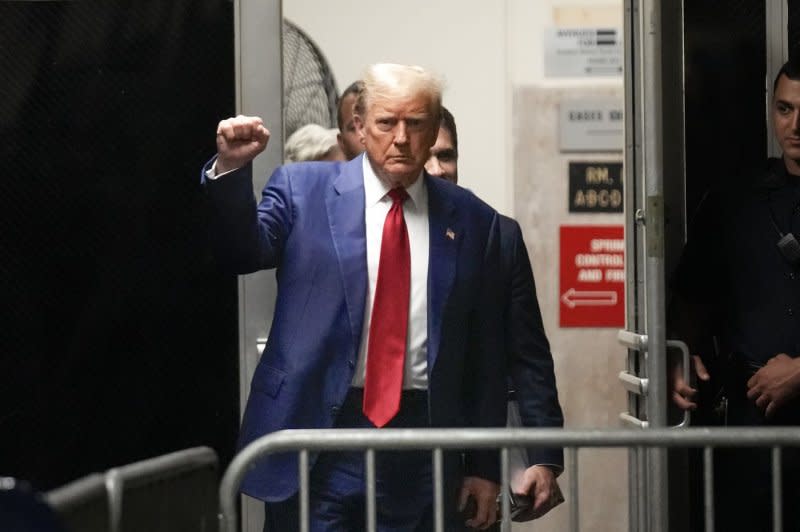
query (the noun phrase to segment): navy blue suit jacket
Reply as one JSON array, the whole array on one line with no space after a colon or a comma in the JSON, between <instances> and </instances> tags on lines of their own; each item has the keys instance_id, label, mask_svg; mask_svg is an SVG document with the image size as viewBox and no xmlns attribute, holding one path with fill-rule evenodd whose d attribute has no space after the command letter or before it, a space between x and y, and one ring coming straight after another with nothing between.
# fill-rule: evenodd
<instances>
[{"instance_id":1,"label":"navy blue suit jacket","mask_svg":"<svg viewBox=\"0 0 800 532\"><path fill-rule=\"evenodd\" d=\"M253 197L250 165L205 184L215 210L215 226L220 235L218 249L224 261L239 274L276 267L278 291L268 342L254 374L240 433L240 447L275 430L294 428L331 428L353 378L361 335L367 292L367 273L362 158L345 163L299 163L279 167L271 177L257 206ZM505 364L502 350L502 306L499 273L499 234L497 213L471 193L445 181L424 175L429 201L428 346L429 414L432 427L504 426L505 422ZM297 456L292 453L270 456L247 475L242 490L262 500L279 501L297 491ZM496 453L467 453L466 473L494 479L498 477ZM451 462L448 475L456 475Z\"/></svg>"},{"instance_id":2,"label":"navy blue suit jacket","mask_svg":"<svg viewBox=\"0 0 800 532\"><path fill-rule=\"evenodd\" d=\"M518 404L523 425L529 427L563 427L563 414L558 400L552 355L544 329L537 299L534 279L527 251L519 224L511 218L500 216L500 226L503 281L505 285L506 302L504 314L506 349L509 359L511 382ZM528 452L530 464L550 464L563 467L563 452L561 448L553 449L532 448Z\"/></svg>"}]
</instances>

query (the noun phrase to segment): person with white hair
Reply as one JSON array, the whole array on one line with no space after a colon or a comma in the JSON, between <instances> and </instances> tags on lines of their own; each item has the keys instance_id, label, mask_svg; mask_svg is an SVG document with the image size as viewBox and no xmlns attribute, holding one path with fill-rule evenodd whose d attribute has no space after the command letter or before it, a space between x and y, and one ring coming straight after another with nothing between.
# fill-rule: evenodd
<instances>
[{"instance_id":1,"label":"person with white hair","mask_svg":"<svg viewBox=\"0 0 800 532\"><path fill-rule=\"evenodd\" d=\"M320 125L311 123L303 126L290 135L286 142L284 149L285 162L320 161L343 161L344 157L337 139L338 129L334 128L326 128Z\"/></svg>"},{"instance_id":2,"label":"person with white hair","mask_svg":"<svg viewBox=\"0 0 800 532\"><path fill-rule=\"evenodd\" d=\"M423 171L441 122L441 82L421 67L380 63L367 70L355 120L366 152L346 163L284 165L274 171L257 205L252 196L252 161L266 146L270 134L258 117L241 116L221 121L216 132L218 153L203 169L204 183L214 209L218 256L239 274L277 267L277 297L269 339L257 368L243 418L239 445L244 446L264 435L286 428L353 428L484 427L505 425L505 365L496 352L502 340L498 214L471 192ZM378 531L425 531L433 529L433 473L430 452L385 452L375 453L376 518ZM366 471L363 452L323 452L310 456L310 531L349 531L365 529ZM496 521L499 468L498 452L470 450L443 454L445 530L486 529ZM265 501L267 531L298 530L298 454L280 453L263 458L248 472L241 487L245 493ZM476 502L472 516L460 516L457 503Z\"/></svg>"}]
</instances>

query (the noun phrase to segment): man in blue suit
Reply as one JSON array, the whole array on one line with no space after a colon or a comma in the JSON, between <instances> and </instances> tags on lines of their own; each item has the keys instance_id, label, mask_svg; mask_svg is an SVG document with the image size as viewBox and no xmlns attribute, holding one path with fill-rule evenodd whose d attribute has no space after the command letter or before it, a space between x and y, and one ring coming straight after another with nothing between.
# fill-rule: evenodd
<instances>
[{"instance_id":1,"label":"man in blue suit","mask_svg":"<svg viewBox=\"0 0 800 532\"><path fill-rule=\"evenodd\" d=\"M532 270L520 227L514 219L500 215L501 266L504 300L505 348L511 377L509 386L519 407L522 424L528 427L563 427L563 415L558 399L552 357L542 321ZM563 471L563 450L559 449L529 449L527 462L531 465L512 481L515 494L530 498L530 506L526 513L514 518L524 520L541 516L564 500L555 477ZM440 129L425 169L430 175L443 178L453 183L458 183L458 139L455 119L448 109L443 107Z\"/></svg>"},{"instance_id":2,"label":"man in blue suit","mask_svg":"<svg viewBox=\"0 0 800 532\"><path fill-rule=\"evenodd\" d=\"M220 122L217 133L218 155L203 169L203 179L215 210L220 256L240 274L275 267L278 289L274 318L266 348L254 375L240 435L241 446L275 430L294 428L501 426L505 423L505 364L496 354L502 346L501 306L498 274L499 240L497 213L469 192L422 171L437 134L441 109L441 86L434 76L418 67L383 64L368 68L356 120L366 154L347 163L302 163L280 167L273 173L257 206L252 196L251 160L265 148L269 135L259 118L241 116ZM432 499L430 453L383 453L377 460L378 530L419 531L431 529ZM321 453L311 469L311 530L340 531L361 530L364 526L364 468L361 453ZM455 510L456 499L475 498L478 512L465 525L484 529L496 521L497 453L468 451L462 461L459 453L448 453L445 460L447 529L463 529ZM292 453L265 458L245 479L242 491L266 501L267 526L271 530L296 530L297 457ZM402 384L396 384L397 351Z\"/></svg>"}]
</instances>

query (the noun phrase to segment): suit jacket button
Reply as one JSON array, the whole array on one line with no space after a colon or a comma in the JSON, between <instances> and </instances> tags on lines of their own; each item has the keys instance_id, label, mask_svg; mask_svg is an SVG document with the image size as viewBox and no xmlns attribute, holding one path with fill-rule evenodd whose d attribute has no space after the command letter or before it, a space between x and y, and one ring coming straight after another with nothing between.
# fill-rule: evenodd
<instances>
[{"instance_id":1,"label":"suit jacket button","mask_svg":"<svg viewBox=\"0 0 800 532\"><path fill-rule=\"evenodd\" d=\"M347 363L349 368L353 369L355 366L355 361L349 359Z\"/></svg>"},{"instance_id":2,"label":"suit jacket button","mask_svg":"<svg viewBox=\"0 0 800 532\"><path fill-rule=\"evenodd\" d=\"M332 416L337 416L340 410L339 406L332 406L330 410Z\"/></svg>"}]
</instances>

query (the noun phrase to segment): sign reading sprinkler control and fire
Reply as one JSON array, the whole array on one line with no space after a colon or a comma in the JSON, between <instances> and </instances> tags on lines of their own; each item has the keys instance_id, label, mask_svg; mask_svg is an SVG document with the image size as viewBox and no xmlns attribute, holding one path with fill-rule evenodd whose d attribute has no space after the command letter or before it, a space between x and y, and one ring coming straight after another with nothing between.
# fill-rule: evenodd
<instances>
[{"instance_id":1,"label":"sign reading sprinkler control and fire","mask_svg":"<svg viewBox=\"0 0 800 532\"><path fill-rule=\"evenodd\" d=\"M560 302L559 323L561 327L624 327L625 322L624 307L624 297L625 277L624 254L625 246L623 226L560 226Z\"/></svg>"}]
</instances>

